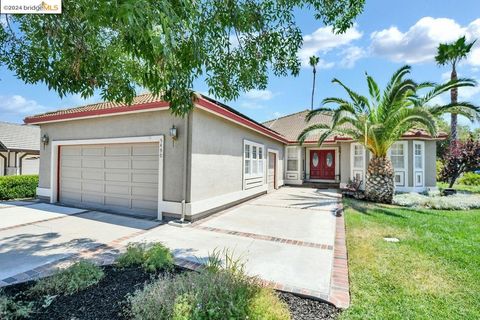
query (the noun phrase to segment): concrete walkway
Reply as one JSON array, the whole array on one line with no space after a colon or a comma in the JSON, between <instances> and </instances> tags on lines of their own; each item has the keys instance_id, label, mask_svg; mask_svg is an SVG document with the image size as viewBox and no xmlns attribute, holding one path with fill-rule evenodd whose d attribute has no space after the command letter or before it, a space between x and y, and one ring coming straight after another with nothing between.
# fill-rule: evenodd
<instances>
[{"instance_id":1,"label":"concrete walkway","mask_svg":"<svg viewBox=\"0 0 480 320\"><path fill-rule=\"evenodd\" d=\"M227 249L245 262L247 273L258 277L272 284L278 289L300 293L328 301L331 294L331 282L333 269L336 222L336 216L341 196L336 190L324 190L305 188L284 187L276 191L210 217L194 224L190 227L181 228L169 225L163 225L128 241L148 242L159 241L171 248L177 259L198 263L204 262L212 251Z\"/></svg>"}]
</instances>

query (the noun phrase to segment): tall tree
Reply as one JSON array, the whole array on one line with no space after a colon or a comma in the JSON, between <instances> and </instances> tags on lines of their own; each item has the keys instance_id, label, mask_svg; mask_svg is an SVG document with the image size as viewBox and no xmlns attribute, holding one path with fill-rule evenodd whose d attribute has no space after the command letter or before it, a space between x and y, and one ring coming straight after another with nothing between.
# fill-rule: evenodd
<instances>
[{"instance_id":1,"label":"tall tree","mask_svg":"<svg viewBox=\"0 0 480 320\"><path fill-rule=\"evenodd\" d=\"M275 76L298 75L300 68L297 53L303 42L302 32L298 26L295 14L300 9L310 10L315 18L332 27L335 32L343 32L353 25L355 17L363 10L364 0L261 0L124 0L120 1L108 0L65 0L62 4L62 14L7 15L4 23L0 24L0 60L21 79L28 83L42 82L62 96L75 93L85 98L93 95L98 90L104 100L131 102L136 93L135 88L142 87L170 101L173 114L183 115L192 108L192 91L194 80L202 77L209 88L209 93L219 98L230 100L237 98L241 92L253 89L263 89L267 86L270 67Z\"/></svg>"},{"instance_id":2,"label":"tall tree","mask_svg":"<svg viewBox=\"0 0 480 320\"><path fill-rule=\"evenodd\" d=\"M368 165L365 192L368 199L377 202L392 203L394 188L394 169L390 160L387 156L389 148L408 131L415 127L423 127L434 137L437 133L436 117L443 113L449 112L454 109L461 113L471 117L471 111L479 112L480 108L466 102L434 107L425 106L430 100L455 87L475 86L474 80L466 79L452 80L444 84L438 85L431 83L415 83L412 79L405 78L410 72L410 66L404 66L394 73L385 89L381 91L378 85L372 77L367 74L366 78L369 92L369 97L361 95L348 87L337 79L333 79L333 83L339 84L347 93L349 100L335 97L325 98L322 102L323 106L308 113L306 119L309 123L316 115L326 113L332 116L331 124L323 124L313 123L302 132L298 138L302 144L311 133L321 132L318 142L320 146L328 136L336 134L347 135L364 146L373 156ZM420 94L423 89L429 90L424 95ZM331 104L336 105L335 109L327 106Z\"/></svg>"},{"instance_id":3,"label":"tall tree","mask_svg":"<svg viewBox=\"0 0 480 320\"><path fill-rule=\"evenodd\" d=\"M318 65L319 61L319 57L318 57L314 55L309 58L309 63L313 70L313 83L312 87L311 104L311 110L313 110L314 100L315 89L316 77L316 66Z\"/></svg>"},{"instance_id":4,"label":"tall tree","mask_svg":"<svg viewBox=\"0 0 480 320\"><path fill-rule=\"evenodd\" d=\"M471 49L475 42L473 41L467 44L465 35L454 42L450 43L443 43L438 46L437 50L437 54L435 58L437 64L442 65L450 65L452 69L450 79L455 81L457 78L457 74L456 69L457 65L462 59L466 58ZM456 142L458 139L457 125L458 121L458 114L454 110L451 114L451 136L450 134L451 141ZM458 101L458 89L459 88L455 87L450 90L451 103L454 104Z\"/></svg>"}]
</instances>

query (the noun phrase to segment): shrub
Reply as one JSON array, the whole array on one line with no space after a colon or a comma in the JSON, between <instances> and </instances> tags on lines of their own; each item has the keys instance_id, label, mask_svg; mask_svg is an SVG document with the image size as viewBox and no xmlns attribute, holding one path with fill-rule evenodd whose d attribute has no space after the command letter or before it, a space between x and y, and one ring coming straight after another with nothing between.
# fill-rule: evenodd
<instances>
[{"instance_id":1,"label":"shrub","mask_svg":"<svg viewBox=\"0 0 480 320\"><path fill-rule=\"evenodd\" d=\"M144 258L143 266L146 271L154 272L158 270L163 269L167 270L173 268L174 262L173 256L168 248L163 245L159 243L154 243L149 249L145 251Z\"/></svg>"},{"instance_id":2,"label":"shrub","mask_svg":"<svg viewBox=\"0 0 480 320\"><path fill-rule=\"evenodd\" d=\"M23 198L31 198L36 196L36 189L38 185L38 175L19 175L17 176L4 176L0 177L0 200L5 200Z\"/></svg>"},{"instance_id":3,"label":"shrub","mask_svg":"<svg viewBox=\"0 0 480 320\"><path fill-rule=\"evenodd\" d=\"M126 251L118 257L116 261L118 266L122 267L122 268L141 265L144 263L145 247L144 245L136 243L137 244L129 244L127 247Z\"/></svg>"},{"instance_id":4,"label":"shrub","mask_svg":"<svg viewBox=\"0 0 480 320\"><path fill-rule=\"evenodd\" d=\"M480 186L480 174L472 172L467 172L469 173L465 173L458 181L459 184L475 186Z\"/></svg>"},{"instance_id":5,"label":"shrub","mask_svg":"<svg viewBox=\"0 0 480 320\"><path fill-rule=\"evenodd\" d=\"M393 203L401 206L410 207L421 207L442 210L466 210L480 208L480 196L472 194L457 194L448 196L432 195L424 195L416 193L406 193L404 194L398 194L394 196Z\"/></svg>"},{"instance_id":6,"label":"shrub","mask_svg":"<svg viewBox=\"0 0 480 320\"><path fill-rule=\"evenodd\" d=\"M11 319L21 319L26 318L33 313L34 310L32 302L27 302L17 301L13 298L5 295L0 291L0 319L10 320Z\"/></svg>"},{"instance_id":7,"label":"shrub","mask_svg":"<svg viewBox=\"0 0 480 320\"><path fill-rule=\"evenodd\" d=\"M290 319L288 309L278 298L273 290L262 287L256 279L248 277L242 272L233 272L229 270L209 268L198 272L189 272L173 277L163 277L149 284L128 298L130 316L134 319L140 319L144 320L155 319L195 320L206 319L212 320L219 319L268 319L283 320ZM243 268L236 268L236 270L243 270Z\"/></svg>"},{"instance_id":8,"label":"shrub","mask_svg":"<svg viewBox=\"0 0 480 320\"><path fill-rule=\"evenodd\" d=\"M103 270L99 267L88 261L80 261L50 277L38 281L31 289L33 293L45 295L53 295L60 294L69 295L85 289L99 282L104 276Z\"/></svg>"}]
</instances>

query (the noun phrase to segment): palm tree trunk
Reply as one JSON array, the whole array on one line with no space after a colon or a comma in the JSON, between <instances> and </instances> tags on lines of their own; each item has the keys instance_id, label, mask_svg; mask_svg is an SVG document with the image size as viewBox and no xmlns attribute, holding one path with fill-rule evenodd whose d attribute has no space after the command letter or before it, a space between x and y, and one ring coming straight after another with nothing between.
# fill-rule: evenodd
<instances>
[{"instance_id":1,"label":"palm tree trunk","mask_svg":"<svg viewBox=\"0 0 480 320\"><path fill-rule=\"evenodd\" d=\"M457 116L459 116L455 113L451 113L451 142L456 142L458 139L457 124L458 123ZM456 103L458 99L458 88L452 88L450 93L451 97L451 103ZM451 80L457 80L457 78L456 67L455 64L452 65Z\"/></svg>"},{"instance_id":2,"label":"palm tree trunk","mask_svg":"<svg viewBox=\"0 0 480 320\"><path fill-rule=\"evenodd\" d=\"M365 189L365 195L368 200L375 202L392 204L393 199L394 189L394 172L392 163L388 157L374 157L370 161L368 166Z\"/></svg>"},{"instance_id":3,"label":"palm tree trunk","mask_svg":"<svg viewBox=\"0 0 480 320\"><path fill-rule=\"evenodd\" d=\"M314 100L315 87L316 79L316 70L314 66L313 69L313 84L312 88L311 105L311 110L313 110Z\"/></svg>"}]
</instances>

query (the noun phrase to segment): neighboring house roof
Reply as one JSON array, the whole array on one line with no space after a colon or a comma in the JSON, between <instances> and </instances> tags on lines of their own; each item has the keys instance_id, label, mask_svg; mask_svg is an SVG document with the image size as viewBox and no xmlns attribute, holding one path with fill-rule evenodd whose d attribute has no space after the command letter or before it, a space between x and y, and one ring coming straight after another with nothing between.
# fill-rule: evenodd
<instances>
[{"instance_id":1,"label":"neighboring house roof","mask_svg":"<svg viewBox=\"0 0 480 320\"><path fill-rule=\"evenodd\" d=\"M288 115L262 123L266 126L285 136L290 143L294 143L298 141L297 139L299 135L307 126L318 123L329 124L332 122L332 116L326 113L315 116L308 124L305 120L307 113L308 115L309 110L305 110ZM404 138L433 139L425 129L412 129L402 136ZM325 142L334 142L340 140L353 140L349 137L340 135L332 135L325 140ZM317 142L321 134L320 130L309 135L309 136L305 142ZM447 135L442 132L436 137L443 140Z\"/></svg>"},{"instance_id":2,"label":"neighboring house roof","mask_svg":"<svg viewBox=\"0 0 480 320\"><path fill-rule=\"evenodd\" d=\"M104 102L50 112L26 117L23 121L28 124L38 124L52 122L64 121L76 119L87 118L125 113L136 112L169 108L169 103L150 93L146 93L135 97L130 105L116 102ZM250 128L279 141L286 143L287 141L282 135L275 131L231 108L211 98L195 93L196 98L195 103L200 107L239 124Z\"/></svg>"},{"instance_id":3,"label":"neighboring house roof","mask_svg":"<svg viewBox=\"0 0 480 320\"><path fill-rule=\"evenodd\" d=\"M30 151L40 151L40 128L35 126L15 124L12 123L0 122L0 149L9 150L14 150L21 151L19 150Z\"/></svg>"}]
</instances>

